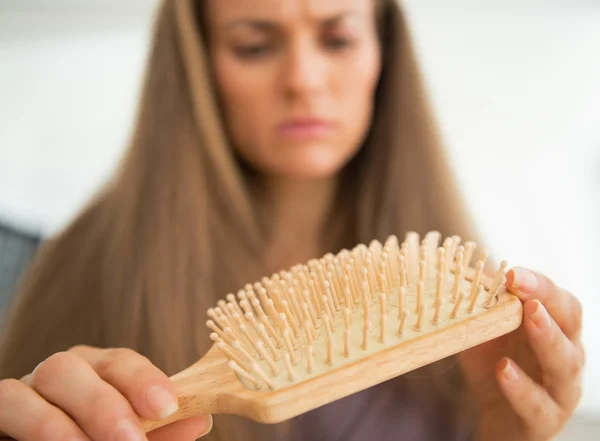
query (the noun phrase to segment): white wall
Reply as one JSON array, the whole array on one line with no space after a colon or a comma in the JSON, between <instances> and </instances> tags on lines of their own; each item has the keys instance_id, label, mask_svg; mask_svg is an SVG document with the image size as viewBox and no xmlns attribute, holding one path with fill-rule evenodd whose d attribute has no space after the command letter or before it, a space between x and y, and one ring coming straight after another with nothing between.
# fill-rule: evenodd
<instances>
[{"instance_id":1,"label":"white wall","mask_svg":"<svg viewBox=\"0 0 600 441\"><path fill-rule=\"evenodd\" d=\"M119 157L126 142L134 110L147 48L147 39L152 16L151 2L133 2L129 8L116 8L117 2L90 1L87 7L76 1L56 1L16 0L0 7L0 189L0 213L15 223L46 233L53 232L62 225L105 177Z\"/></svg>"},{"instance_id":2,"label":"white wall","mask_svg":"<svg viewBox=\"0 0 600 441\"><path fill-rule=\"evenodd\" d=\"M598 256L600 212L600 1L477 1L407 0L417 39L451 153L473 211L497 255L513 264L532 266L547 273L581 298L585 306L584 338L589 353L581 415L600 415L600 351L597 341L600 336L600 317ZM49 234L64 225L113 167L127 141L137 97L154 2L78 1L4 0L0 14L0 216L20 226Z\"/></svg>"}]
</instances>

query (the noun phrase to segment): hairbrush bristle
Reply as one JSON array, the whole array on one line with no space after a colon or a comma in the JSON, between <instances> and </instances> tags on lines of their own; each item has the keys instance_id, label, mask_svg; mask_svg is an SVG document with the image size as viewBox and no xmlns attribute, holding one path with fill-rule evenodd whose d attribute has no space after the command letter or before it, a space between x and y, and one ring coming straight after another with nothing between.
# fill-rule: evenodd
<instances>
[{"instance_id":1,"label":"hairbrush bristle","mask_svg":"<svg viewBox=\"0 0 600 441\"><path fill-rule=\"evenodd\" d=\"M484 265L488 256L487 250L481 250L475 260L476 244L472 241L461 244L461 238L457 235L443 239L438 231L427 232L422 241L417 233L409 232L401 244L396 236L391 236L383 243L377 241L358 245L351 250L343 249L336 255L329 253L322 257L280 272L253 284L247 284L235 295L229 294L208 311L207 325L212 331L211 338L230 361L229 366L248 389L277 390L322 374L385 349L449 326L461 320L477 316L494 305L505 278L506 261L502 261L488 286L481 283Z\"/></svg>"}]
</instances>

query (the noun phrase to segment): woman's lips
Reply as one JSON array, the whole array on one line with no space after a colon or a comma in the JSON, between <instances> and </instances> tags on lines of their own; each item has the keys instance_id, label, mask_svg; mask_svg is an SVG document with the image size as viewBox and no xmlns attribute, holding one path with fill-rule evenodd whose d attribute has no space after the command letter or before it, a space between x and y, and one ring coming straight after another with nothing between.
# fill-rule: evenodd
<instances>
[{"instance_id":1,"label":"woman's lips","mask_svg":"<svg viewBox=\"0 0 600 441\"><path fill-rule=\"evenodd\" d=\"M329 121L318 119L308 119L298 119L287 121L277 126L277 132L284 138L292 140L308 140L321 138L327 135L333 128L333 124Z\"/></svg>"}]
</instances>

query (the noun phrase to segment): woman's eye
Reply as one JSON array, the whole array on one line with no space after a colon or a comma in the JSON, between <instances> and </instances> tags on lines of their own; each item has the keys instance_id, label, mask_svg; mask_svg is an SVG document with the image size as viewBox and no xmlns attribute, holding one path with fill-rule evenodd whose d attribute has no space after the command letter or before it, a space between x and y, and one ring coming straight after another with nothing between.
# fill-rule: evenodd
<instances>
[{"instance_id":1,"label":"woman's eye","mask_svg":"<svg viewBox=\"0 0 600 441\"><path fill-rule=\"evenodd\" d=\"M352 41L350 39L344 38L328 38L325 43L327 48L331 50L340 50L348 48L352 45Z\"/></svg>"},{"instance_id":2,"label":"woman's eye","mask_svg":"<svg viewBox=\"0 0 600 441\"><path fill-rule=\"evenodd\" d=\"M258 44L256 45L249 45L237 47L234 52L240 57L243 58L258 58L265 55L269 52L270 48L267 44Z\"/></svg>"}]
</instances>

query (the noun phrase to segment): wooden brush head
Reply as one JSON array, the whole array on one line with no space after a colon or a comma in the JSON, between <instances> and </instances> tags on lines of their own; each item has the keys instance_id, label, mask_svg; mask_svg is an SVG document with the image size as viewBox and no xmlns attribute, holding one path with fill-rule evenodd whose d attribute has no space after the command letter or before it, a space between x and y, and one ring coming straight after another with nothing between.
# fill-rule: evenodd
<instances>
[{"instance_id":1,"label":"wooden brush head","mask_svg":"<svg viewBox=\"0 0 600 441\"><path fill-rule=\"evenodd\" d=\"M383 243L375 241L312 260L246 286L235 295L231 294L208 311L211 338L215 343L208 355L220 369L221 381L232 382L230 393L240 400L236 412L265 423L276 423L395 377L512 331L520 325L522 318L521 301L504 289L506 264L503 260L494 275L482 273L488 252L480 252L475 260L476 243L472 242L461 243L461 238L453 236L441 241L441 235L434 231L426 234L422 240L416 232L409 232L401 245L393 235Z\"/></svg>"}]
</instances>

